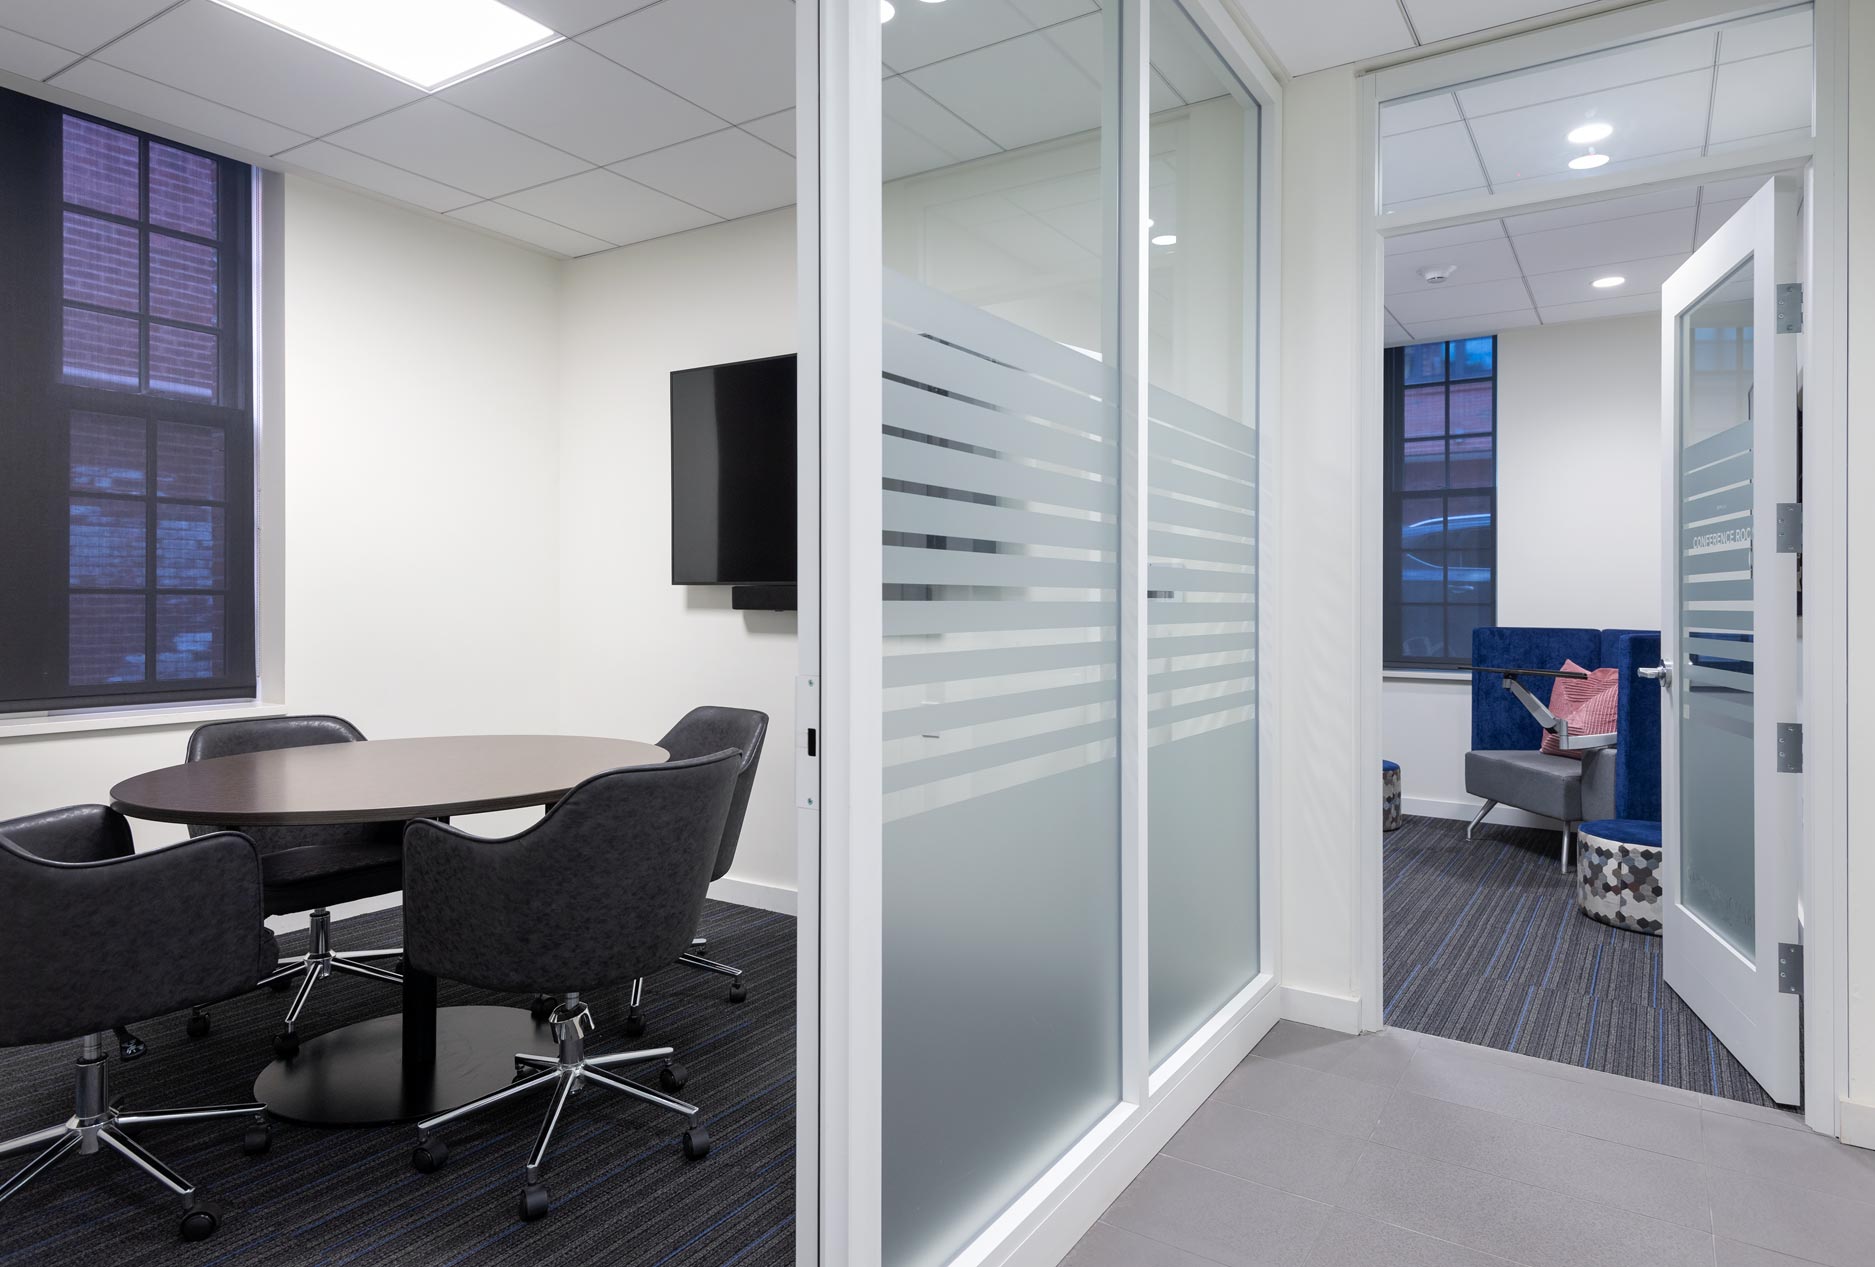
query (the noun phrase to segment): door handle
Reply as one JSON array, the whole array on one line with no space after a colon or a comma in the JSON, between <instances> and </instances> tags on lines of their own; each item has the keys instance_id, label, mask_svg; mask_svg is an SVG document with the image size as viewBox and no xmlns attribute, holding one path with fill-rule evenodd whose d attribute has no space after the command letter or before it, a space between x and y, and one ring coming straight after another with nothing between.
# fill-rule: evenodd
<instances>
[{"instance_id":1,"label":"door handle","mask_svg":"<svg viewBox=\"0 0 1875 1267\"><path fill-rule=\"evenodd\" d=\"M1658 666L1638 668L1637 672L1641 677L1658 681L1662 687L1670 687L1673 679L1673 666L1671 660L1663 660Z\"/></svg>"}]
</instances>

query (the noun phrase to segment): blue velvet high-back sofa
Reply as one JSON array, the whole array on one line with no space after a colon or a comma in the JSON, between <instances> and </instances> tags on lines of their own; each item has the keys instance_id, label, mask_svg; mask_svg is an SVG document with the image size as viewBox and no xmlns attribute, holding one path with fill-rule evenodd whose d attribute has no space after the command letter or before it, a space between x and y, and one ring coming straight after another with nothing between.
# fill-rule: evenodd
<instances>
[{"instance_id":1,"label":"blue velvet high-back sofa","mask_svg":"<svg viewBox=\"0 0 1875 1267\"><path fill-rule=\"evenodd\" d=\"M1660 816L1660 690L1654 681L1639 677L1637 669L1660 664L1660 637L1657 631L1522 627L1483 627L1473 630L1472 665L1479 667L1557 670L1570 658L1585 669L1612 667L1619 670L1617 740L1612 747L1585 750L1579 759L1540 752L1543 728L1496 674L1475 671L1472 676L1472 749L1466 757L1466 791L1486 802L1472 823L1473 831L1495 805L1506 805L1561 821L1565 867L1573 828L1580 821L1610 818L1657 820ZM1527 678L1522 681L1535 697L1547 705L1553 683L1549 679Z\"/></svg>"}]
</instances>

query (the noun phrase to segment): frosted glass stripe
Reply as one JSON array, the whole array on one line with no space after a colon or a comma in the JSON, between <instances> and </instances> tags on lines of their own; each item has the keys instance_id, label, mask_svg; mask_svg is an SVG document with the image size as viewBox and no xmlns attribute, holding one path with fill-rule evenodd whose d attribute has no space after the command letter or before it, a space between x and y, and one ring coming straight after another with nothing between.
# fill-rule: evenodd
<instances>
[{"instance_id":1,"label":"frosted glass stripe","mask_svg":"<svg viewBox=\"0 0 1875 1267\"><path fill-rule=\"evenodd\" d=\"M1245 506L1254 494L1251 486L1208 473L1172 463L1155 457L1149 461L1149 486L1156 491L1180 494L1234 507Z\"/></svg>"},{"instance_id":2,"label":"frosted glass stripe","mask_svg":"<svg viewBox=\"0 0 1875 1267\"><path fill-rule=\"evenodd\" d=\"M1155 728L1208 717L1236 709L1250 709L1255 707L1255 693L1253 689L1230 694L1211 697L1189 703L1149 709L1148 725Z\"/></svg>"},{"instance_id":3,"label":"frosted glass stripe","mask_svg":"<svg viewBox=\"0 0 1875 1267\"><path fill-rule=\"evenodd\" d=\"M1681 570L1689 581L1712 574L1749 574L1752 566L1752 554L1750 548L1706 551L1685 551Z\"/></svg>"},{"instance_id":4,"label":"frosted glass stripe","mask_svg":"<svg viewBox=\"0 0 1875 1267\"><path fill-rule=\"evenodd\" d=\"M1169 424L1216 444L1250 454L1254 453L1256 441L1255 428L1210 410L1158 387L1149 389L1147 409L1149 419L1157 423Z\"/></svg>"},{"instance_id":5,"label":"frosted glass stripe","mask_svg":"<svg viewBox=\"0 0 1875 1267\"><path fill-rule=\"evenodd\" d=\"M887 711L883 716L884 738L891 740L919 735L936 736L946 731L1111 702L1117 698L1117 683L1109 679L1040 690L979 697L972 699Z\"/></svg>"},{"instance_id":6,"label":"frosted glass stripe","mask_svg":"<svg viewBox=\"0 0 1875 1267\"><path fill-rule=\"evenodd\" d=\"M891 687L988 678L1112 664L1117 656L1116 644L1110 638L1024 647L1011 647L969 651L923 652L887 656L884 661L884 686Z\"/></svg>"},{"instance_id":7,"label":"frosted glass stripe","mask_svg":"<svg viewBox=\"0 0 1875 1267\"><path fill-rule=\"evenodd\" d=\"M883 307L891 322L968 347L994 350L996 359L1073 387L1090 396L1104 395L1111 374L1103 362L922 284L894 270L884 270Z\"/></svg>"},{"instance_id":8,"label":"frosted glass stripe","mask_svg":"<svg viewBox=\"0 0 1875 1267\"><path fill-rule=\"evenodd\" d=\"M883 364L886 375L934 387L1009 410L1071 426L1090 435L1100 435L1107 426L1108 407L1097 399L949 345L905 331L888 328L883 334ZM886 425L897 425L887 413Z\"/></svg>"},{"instance_id":9,"label":"frosted glass stripe","mask_svg":"<svg viewBox=\"0 0 1875 1267\"><path fill-rule=\"evenodd\" d=\"M1735 637L1703 637L1690 633L1684 642L1684 653L1690 657L1747 661L1755 661L1755 642Z\"/></svg>"},{"instance_id":10,"label":"frosted glass stripe","mask_svg":"<svg viewBox=\"0 0 1875 1267\"><path fill-rule=\"evenodd\" d=\"M1113 629L1118 619L1112 602L1010 602L961 600L957 601L896 601L884 603L884 632L888 636L1051 629Z\"/></svg>"},{"instance_id":11,"label":"frosted glass stripe","mask_svg":"<svg viewBox=\"0 0 1875 1267\"><path fill-rule=\"evenodd\" d=\"M1753 675L1719 669L1697 664L1689 664L1683 667L1687 682L1694 689L1721 688L1749 693L1754 689Z\"/></svg>"},{"instance_id":12,"label":"frosted glass stripe","mask_svg":"<svg viewBox=\"0 0 1875 1267\"><path fill-rule=\"evenodd\" d=\"M1751 517L1747 514L1716 523L1701 522L1694 526L1682 526L1680 542L1682 550L1709 549L1716 545L1731 544L1747 548L1752 545L1753 525Z\"/></svg>"},{"instance_id":13,"label":"frosted glass stripe","mask_svg":"<svg viewBox=\"0 0 1875 1267\"><path fill-rule=\"evenodd\" d=\"M1688 445L1682 452L1680 466L1682 471L1691 471L1737 454L1749 452L1752 448L1751 423L1744 422Z\"/></svg>"},{"instance_id":14,"label":"frosted glass stripe","mask_svg":"<svg viewBox=\"0 0 1875 1267\"><path fill-rule=\"evenodd\" d=\"M884 477L912 483L1092 511L1112 511L1116 496L1112 485L929 444L888 435L884 439ZM886 522L887 530L900 530L898 524Z\"/></svg>"},{"instance_id":15,"label":"frosted glass stripe","mask_svg":"<svg viewBox=\"0 0 1875 1267\"><path fill-rule=\"evenodd\" d=\"M1254 572L1241 572L1184 568L1151 563L1148 567L1148 589L1155 591L1171 591L1175 593L1219 593L1252 594L1256 588L1256 576Z\"/></svg>"},{"instance_id":16,"label":"frosted glass stripe","mask_svg":"<svg viewBox=\"0 0 1875 1267\"><path fill-rule=\"evenodd\" d=\"M1021 554L889 546L884 549L883 580L888 583L936 585L1111 589L1117 580L1112 562L1060 559Z\"/></svg>"},{"instance_id":17,"label":"frosted glass stripe","mask_svg":"<svg viewBox=\"0 0 1875 1267\"><path fill-rule=\"evenodd\" d=\"M1684 472L1681 479L1682 494L1689 502L1703 494L1709 494L1732 485L1749 484L1752 478L1752 455L1748 450L1698 469Z\"/></svg>"},{"instance_id":18,"label":"frosted glass stripe","mask_svg":"<svg viewBox=\"0 0 1875 1267\"><path fill-rule=\"evenodd\" d=\"M1111 743L1117 734L1114 721L1104 720L1082 725L887 766L884 777L884 791L894 792L927 786L938 781L993 769L1036 757L1095 744Z\"/></svg>"},{"instance_id":19,"label":"frosted glass stripe","mask_svg":"<svg viewBox=\"0 0 1875 1267\"><path fill-rule=\"evenodd\" d=\"M1151 428L1150 445L1153 455L1180 461L1248 483L1254 483L1256 462L1254 456L1210 442L1202 438L1156 422Z\"/></svg>"},{"instance_id":20,"label":"frosted glass stripe","mask_svg":"<svg viewBox=\"0 0 1875 1267\"><path fill-rule=\"evenodd\" d=\"M1243 652L1254 646L1254 640L1245 632L1174 636L1154 628L1148 640L1148 656L1154 660L1201 655Z\"/></svg>"},{"instance_id":21,"label":"frosted glass stripe","mask_svg":"<svg viewBox=\"0 0 1875 1267\"><path fill-rule=\"evenodd\" d=\"M1154 492L1148 496L1148 515L1152 524L1210 531L1250 538L1254 536L1255 520L1251 514L1179 500Z\"/></svg>"},{"instance_id":22,"label":"frosted glass stripe","mask_svg":"<svg viewBox=\"0 0 1875 1267\"><path fill-rule=\"evenodd\" d=\"M1177 690L1223 682L1245 681L1254 683L1256 668L1254 661L1240 660L1220 664L1180 670L1164 670L1152 673L1148 690L1154 695ZM1242 643L1244 635L1237 635L1238 641Z\"/></svg>"},{"instance_id":23,"label":"frosted glass stripe","mask_svg":"<svg viewBox=\"0 0 1875 1267\"><path fill-rule=\"evenodd\" d=\"M1151 600L1148 605L1148 619L1153 625L1204 624L1255 621L1255 602L1184 602L1161 600Z\"/></svg>"},{"instance_id":24,"label":"frosted glass stripe","mask_svg":"<svg viewBox=\"0 0 1875 1267\"><path fill-rule=\"evenodd\" d=\"M884 413L892 427L935 436L1008 455L1040 460L1109 477L1117 472L1118 458L1116 446L985 406L890 379L884 383Z\"/></svg>"},{"instance_id":25,"label":"frosted glass stripe","mask_svg":"<svg viewBox=\"0 0 1875 1267\"><path fill-rule=\"evenodd\" d=\"M1113 523L1098 519L894 491L884 492L884 525L887 531L1033 545L1111 551L1117 549L1117 530Z\"/></svg>"},{"instance_id":26,"label":"frosted glass stripe","mask_svg":"<svg viewBox=\"0 0 1875 1267\"><path fill-rule=\"evenodd\" d=\"M1698 576L1688 575L1682 579L1682 597L1689 601L1733 601L1750 600L1752 596L1752 581L1748 579L1705 579Z\"/></svg>"},{"instance_id":27,"label":"frosted glass stripe","mask_svg":"<svg viewBox=\"0 0 1875 1267\"><path fill-rule=\"evenodd\" d=\"M1254 565L1257 561L1256 546L1252 543L1154 529L1147 533L1147 551L1152 557L1169 560Z\"/></svg>"}]
</instances>

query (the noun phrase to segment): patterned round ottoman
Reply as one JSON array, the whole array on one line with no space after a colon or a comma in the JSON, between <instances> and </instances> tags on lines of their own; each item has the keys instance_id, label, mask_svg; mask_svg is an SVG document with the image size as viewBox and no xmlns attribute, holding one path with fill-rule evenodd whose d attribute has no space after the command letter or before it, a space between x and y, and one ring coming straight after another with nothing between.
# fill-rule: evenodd
<instances>
[{"instance_id":1,"label":"patterned round ottoman","mask_svg":"<svg viewBox=\"0 0 1875 1267\"><path fill-rule=\"evenodd\" d=\"M1610 925L1657 936L1661 931L1662 880L1661 869L1663 856L1661 823L1647 820L1613 819L1583 822L1578 829L1578 903L1583 914Z\"/></svg>"},{"instance_id":2,"label":"patterned round ottoman","mask_svg":"<svg viewBox=\"0 0 1875 1267\"><path fill-rule=\"evenodd\" d=\"M1398 830L1402 825L1401 780L1401 767L1395 762L1383 759L1383 831Z\"/></svg>"}]
</instances>

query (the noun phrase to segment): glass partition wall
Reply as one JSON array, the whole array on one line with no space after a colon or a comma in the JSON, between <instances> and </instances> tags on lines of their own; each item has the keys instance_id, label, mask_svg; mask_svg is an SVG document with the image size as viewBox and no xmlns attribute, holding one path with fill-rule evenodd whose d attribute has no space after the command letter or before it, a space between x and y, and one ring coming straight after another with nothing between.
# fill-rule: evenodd
<instances>
[{"instance_id":1,"label":"glass partition wall","mask_svg":"<svg viewBox=\"0 0 1875 1267\"><path fill-rule=\"evenodd\" d=\"M886 7L881 33L882 509L881 831L882 1260L889 1267L935 1267L952 1261L1080 1143L1143 1094L1143 1069L1161 1065L1258 976L1257 279L1260 108L1197 23L1172 0L1018 0L989 6L906 2Z\"/></svg>"}]
</instances>

